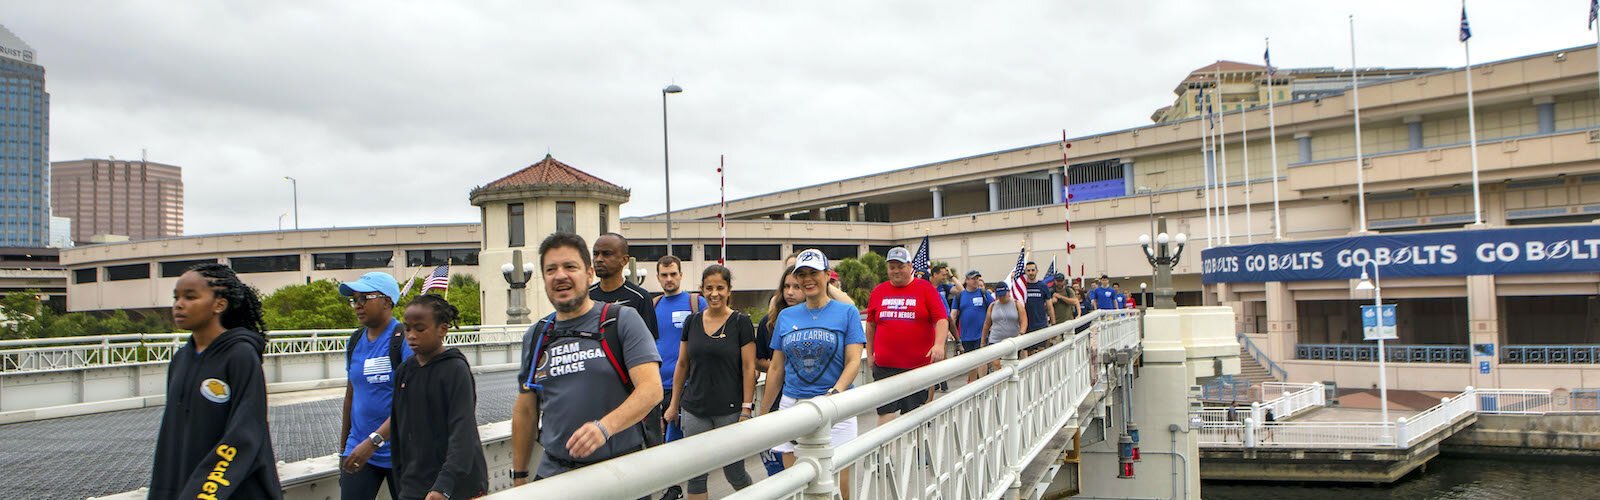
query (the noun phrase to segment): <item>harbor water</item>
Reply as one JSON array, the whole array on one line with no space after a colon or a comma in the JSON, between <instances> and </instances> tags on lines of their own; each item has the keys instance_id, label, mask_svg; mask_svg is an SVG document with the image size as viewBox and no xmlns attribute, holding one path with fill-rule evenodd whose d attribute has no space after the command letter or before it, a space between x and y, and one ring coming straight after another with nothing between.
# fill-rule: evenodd
<instances>
[{"instance_id":1,"label":"harbor water","mask_svg":"<svg viewBox=\"0 0 1600 500\"><path fill-rule=\"evenodd\" d=\"M1519 457L1452 457L1442 456L1430 462L1426 471L1414 472L1395 484L1383 486L1328 484L1273 484L1234 482L1205 482L1202 488L1202 497L1207 500L1300 500L1304 499L1373 500L1534 499L1600 499L1600 458L1554 459Z\"/></svg>"}]
</instances>

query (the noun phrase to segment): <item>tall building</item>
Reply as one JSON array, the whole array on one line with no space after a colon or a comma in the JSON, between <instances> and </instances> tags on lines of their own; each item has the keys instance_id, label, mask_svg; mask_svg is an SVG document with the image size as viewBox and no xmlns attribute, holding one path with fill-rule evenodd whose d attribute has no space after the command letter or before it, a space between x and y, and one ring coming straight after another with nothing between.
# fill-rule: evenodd
<instances>
[{"instance_id":1,"label":"tall building","mask_svg":"<svg viewBox=\"0 0 1600 500\"><path fill-rule=\"evenodd\" d=\"M1152 121L1160 123L1176 121L1201 116L1204 106L1201 99L1208 96L1214 112L1228 112L1266 105L1269 100L1275 103L1285 103L1298 100L1342 94L1351 87L1351 69L1330 67L1288 68L1274 66L1269 86L1267 66L1229 61L1217 61L1192 71L1173 89L1177 97L1174 104L1156 110L1151 117ZM1363 85L1401 78L1408 78L1447 70L1441 67L1397 68L1368 67L1359 69L1360 79Z\"/></svg>"},{"instance_id":2,"label":"tall building","mask_svg":"<svg viewBox=\"0 0 1600 500\"><path fill-rule=\"evenodd\" d=\"M4 27L0 25L0 191L0 243L0 247L45 247L48 242L48 226L50 214L48 196L49 95L45 90L44 68L36 63L36 54L32 48Z\"/></svg>"},{"instance_id":3,"label":"tall building","mask_svg":"<svg viewBox=\"0 0 1600 500\"><path fill-rule=\"evenodd\" d=\"M183 235L184 194L180 167L141 160L133 161L110 159L85 159L51 163L51 190L52 202L55 216L73 219L71 238L77 242L88 242L94 235L120 235L135 241Z\"/></svg>"}]
</instances>

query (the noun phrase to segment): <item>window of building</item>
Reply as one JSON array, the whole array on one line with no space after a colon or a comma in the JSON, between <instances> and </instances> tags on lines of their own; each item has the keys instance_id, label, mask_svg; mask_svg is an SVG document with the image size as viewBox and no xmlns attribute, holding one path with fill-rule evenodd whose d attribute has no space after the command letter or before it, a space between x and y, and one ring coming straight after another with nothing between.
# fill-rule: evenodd
<instances>
[{"instance_id":1,"label":"window of building","mask_svg":"<svg viewBox=\"0 0 1600 500\"><path fill-rule=\"evenodd\" d=\"M575 202L563 201L558 201L556 213L556 231L563 232L575 233Z\"/></svg>"},{"instance_id":2,"label":"window of building","mask_svg":"<svg viewBox=\"0 0 1600 500\"><path fill-rule=\"evenodd\" d=\"M507 219L508 227L508 246L513 247L520 247L525 245L524 205L521 203L512 203L507 205L508 215Z\"/></svg>"},{"instance_id":3,"label":"window of building","mask_svg":"<svg viewBox=\"0 0 1600 500\"><path fill-rule=\"evenodd\" d=\"M238 273L292 272L300 270L300 255L280 255L278 256L266 256L236 257L230 258L230 266Z\"/></svg>"},{"instance_id":4,"label":"window of building","mask_svg":"<svg viewBox=\"0 0 1600 500\"><path fill-rule=\"evenodd\" d=\"M609 206L605 204L599 204L599 231L601 235L609 232Z\"/></svg>"},{"instance_id":5,"label":"window of building","mask_svg":"<svg viewBox=\"0 0 1600 500\"><path fill-rule=\"evenodd\" d=\"M79 284L93 283L97 281L98 275L98 268L85 268L83 269L77 269L73 270L74 283Z\"/></svg>"},{"instance_id":6,"label":"window of building","mask_svg":"<svg viewBox=\"0 0 1600 500\"><path fill-rule=\"evenodd\" d=\"M160 263L161 277L166 278L171 278L180 276L189 269L196 265L216 263L216 259L199 259L197 260L169 261Z\"/></svg>"},{"instance_id":7,"label":"window of building","mask_svg":"<svg viewBox=\"0 0 1600 500\"><path fill-rule=\"evenodd\" d=\"M313 266L317 270L367 269L389 267L393 258L393 252L387 251L370 251L366 252L350 252L313 254Z\"/></svg>"},{"instance_id":8,"label":"window of building","mask_svg":"<svg viewBox=\"0 0 1600 500\"><path fill-rule=\"evenodd\" d=\"M407 266L411 267L428 266L437 266L446 264L475 266L479 264L479 249L473 248L466 249L447 249L407 250L406 255Z\"/></svg>"},{"instance_id":9,"label":"window of building","mask_svg":"<svg viewBox=\"0 0 1600 500\"><path fill-rule=\"evenodd\" d=\"M629 250L630 255L642 264L652 264L658 261L662 257L666 255L665 245L630 245ZM673 254L683 261L692 261L692 245L685 243L675 243L673 246Z\"/></svg>"},{"instance_id":10,"label":"window of building","mask_svg":"<svg viewBox=\"0 0 1600 500\"><path fill-rule=\"evenodd\" d=\"M731 261L777 261L783 259L782 246L778 244L732 244L728 246L726 260ZM706 244L705 249L705 257L707 261L717 260L721 255L721 244Z\"/></svg>"},{"instance_id":11,"label":"window of building","mask_svg":"<svg viewBox=\"0 0 1600 500\"><path fill-rule=\"evenodd\" d=\"M859 256L859 245L813 245L805 248L815 248L821 251L832 261L848 258L855 258ZM796 247L801 250L804 250L804 248Z\"/></svg>"},{"instance_id":12,"label":"window of building","mask_svg":"<svg viewBox=\"0 0 1600 500\"><path fill-rule=\"evenodd\" d=\"M870 253L876 254L881 257L887 255L888 251L897 245L869 245L868 249Z\"/></svg>"},{"instance_id":13,"label":"window of building","mask_svg":"<svg viewBox=\"0 0 1600 500\"><path fill-rule=\"evenodd\" d=\"M106 281L121 281L141 279L148 279L150 276L150 265L147 263L135 264L106 267Z\"/></svg>"}]
</instances>

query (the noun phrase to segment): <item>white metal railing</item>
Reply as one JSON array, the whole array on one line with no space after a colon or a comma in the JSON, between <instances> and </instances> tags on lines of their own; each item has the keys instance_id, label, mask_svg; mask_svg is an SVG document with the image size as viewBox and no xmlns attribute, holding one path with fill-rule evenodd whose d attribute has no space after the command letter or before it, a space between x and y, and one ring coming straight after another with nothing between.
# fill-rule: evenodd
<instances>
[{"instance_id":1,"label":"white metal railing","mask_svg":"<svg viewBox=\"0 0 1600 500\"><path fill-rule=\"evenodd\" d=\"M1411 417L1398 419L1400 431L1396 438L1396 444L1407 447L1425 438L1435 430L1451 424L1458 418L1474 413L1477 409L1477 401L1473 388L1469 387L1464 391L1453 397L1443 398L1440 404Z\"/></svg>"},{"instance_id":2,"label":"white metal railing","mask_svg":"<svg viewBox=\"0 0 1600 500\"><path fill-rule=\"evenodd\" d=\"M834 477L848 470L850 498L997 498L1007 493L1025 465L1041 452L1058 430L1074 417L1078 405L1090 393L1095 339L1129 335L1124 330L1133 329L1133 342L1137 342L1137 312L1097 311L1084 317L1004 341L884 380L859 386L842 394L807 399L788 409L616 458L490 496L494 498L636 498L746 458L783 442L796 442L796 465L734 494L731 498L798 498L804 494L836 494L842 489ZM828 441L831 425L998 360L1003 367L888 423L834 448ZM1017 352L1053 341L1054 345L1018 361ZM1075 334L1076 328L1087 323L1091 328Z\"/></svg>"},{"instance_id":3,"label":"white metal railing","mask_svg":"<svg viewBox=\"0 0 1600 500\"><path fill-rule=\"evenodd\" d=\"M1285 420L1310 410L1324 406L1326 402L1325 388L1321 383L1302 384L1267 382L1263 384L1263 392L1267 391L1269 385L1277 386L1270 389L1282 395L1274 399L1266 401L1256 406L1262 409L1254 411L1257 421L1263 421L1261 412L1267 409L1272 409L1275 419Z\"/></svg>"},{"instance_id":4,"label":"white metal railing","mask_svg":"<svg viewBox=\"0 0 1600 500\"><path fill-rule=\"evenodd\" d=\"M127 334L0 341L0 374L28 373L130 365L155 362L166 362L188 339L189 333L161 333L157 334ZM265 356L298 354L342 352L353 329L269 331ZM519 342L528 325L487 325L462 327L449 333L446 339L446 345L505 344Z\"/></svg>"},{"instance_id":5,"label":"white metal railing","mask_svg":"<svg viewBox=\"0 0 1600 500\"><path fill-rule=\"evenodd\" d=\"M1366 422L1278 422L1255 425L1254 421L1246 423L1247 442L1253 447L1283 447L1392 448L1397 427L1394 423Z\"/></svg>"}]
</instances>

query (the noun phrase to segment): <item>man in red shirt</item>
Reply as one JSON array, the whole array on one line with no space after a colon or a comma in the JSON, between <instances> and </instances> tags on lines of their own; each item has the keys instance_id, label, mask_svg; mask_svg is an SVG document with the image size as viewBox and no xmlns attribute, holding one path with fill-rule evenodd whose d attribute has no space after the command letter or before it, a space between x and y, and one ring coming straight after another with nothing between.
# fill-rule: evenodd
<instances>
[{"instance_id":1,"label":"man in red shirt","mask_svg":"<svg viewBox=\"0 0 1600 500\"><path fill-rule=\"evenodd\" d=\"M944 340L948 326L946 303L930 282L913 278L910 252L903 247L894 247L886 256L889 281L875 287L869 298L865 328L868 360L872 367L874 381L882 380L945 358ZM903 413L912 411L928 401L930 391L922 390L877 409L878 425L883 425Z\"/></svg>"}]
</instances>

